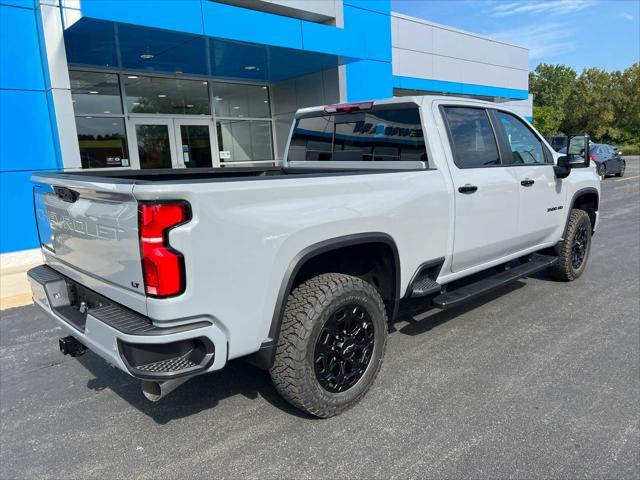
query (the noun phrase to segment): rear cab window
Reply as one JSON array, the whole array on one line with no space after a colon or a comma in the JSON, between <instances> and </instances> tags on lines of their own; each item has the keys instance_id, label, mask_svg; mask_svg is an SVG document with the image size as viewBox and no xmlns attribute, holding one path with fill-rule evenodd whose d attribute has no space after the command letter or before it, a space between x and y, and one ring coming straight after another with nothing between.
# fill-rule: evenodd
<instances>
[{"instance_id":1,"label":"rear cab window","mask_svg":"<svg viewBox=\"0 0 640 480\"><path fill-rule=\"evenodd\" d=\"M423 167L429 167L428 157L422 124L418 106L414 104L400 105L388 104L374 107L370 110L347 113L323 114L300 118L296 120L287 156L288 162L341 162L346 163L359 162L368 163L391 162L391 167L400 162L411 162L417 165L422 161Z\"/></svg>"}]
</instances>

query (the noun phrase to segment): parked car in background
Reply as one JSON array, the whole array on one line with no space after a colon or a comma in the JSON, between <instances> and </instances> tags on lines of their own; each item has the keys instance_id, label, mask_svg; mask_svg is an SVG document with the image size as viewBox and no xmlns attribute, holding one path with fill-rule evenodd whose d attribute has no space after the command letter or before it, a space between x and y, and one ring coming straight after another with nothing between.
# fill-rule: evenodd
<instances>
[{"instance_id":1,"label":"parked car in background","mask_svg":"<svg viewBox=\"0 0 640 480\"><path fill-rule=\"evenodd\" d=\"M609 175L614 175L621 178L624 174L626 166L626 162L622 152L612 145L604 144L595 144L590 147L590 159L596 166L596 170L601 179L603 179Z\"/></svg>"}]
</instances>

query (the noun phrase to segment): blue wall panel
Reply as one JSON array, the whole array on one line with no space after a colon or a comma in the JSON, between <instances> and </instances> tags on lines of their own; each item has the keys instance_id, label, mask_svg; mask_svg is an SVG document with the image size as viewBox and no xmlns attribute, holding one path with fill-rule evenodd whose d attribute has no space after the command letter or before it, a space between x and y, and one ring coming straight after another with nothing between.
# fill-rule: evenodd
<instances>
[{"instance_id":1,"label":"blue wall panel","mask_svg":"<svg viewBox=\"0 0 640 480\"><path fill-rule=\"evenodd\" d=\"M303 45L304 49L360 59L368 59L384 61L391 61L391 39L390 16L367 10L352 7L344 5L344 29L310 22L302 22Z\"/></svg>"},{"instance_id":2,"label":"blue wall panel","mask_svg":"<svg viewBox=\"0 0 640 480\"><path fill-rule=\"evenodd\" d=\"M2 37L0 43L0 88L7 89L20 89L43 90L45 87L36 22L35 11L31 9L0 5L0 30Z\"/></svg>"},{"instance_id":3,"label":"blue wall panel","mask_svg":"<svg viewBox=\"0 0 640 480\"><path fill-rule=\"evenodd\" d=\"M0 126L0 171L53 169L57 167L57 158L50 120L47 96L47 92L16 90L0 90Z\"/></svg>"},{"instance_id":4,"label":"blue wall panel","mask_svg":"<svg viewBox=\"0 0 640 480\"><path fill-rule=\"evenodd\" d=\"M352 102L375 99L383 99L393 96L392 65L388 62L382 62L370 60L366 60L351 63L346 66L347 80L347 101Z\"/></svg>"},{"instance_id":5,"label":"blue wall panel","mask_svg":"<svg viewBox=\"0 0 640 480\"><path fill-rule=\"evenodd\" d=\"M30 181L31 172L0 172L0 252L4 253L14 251L39 247L34 218L32 192L32 185Z\"/></svg>"},{"instance_id":6,"label":"blue wall panel","mask_svg":"<svg viewBox=\"0 0 640 480\"><path fill-rule=\"evenodd\" d=\"M349 38L359 50L357 57L360 58L391 62L392 58L391 35L391 16L367 10L363 10L346 5L344 7L344 14L345 28L348 28Z\"/></svg>"},{"instance_id":7,"label":"blue wall panel","mask_svg":"<svg viewBox=\"0 0 640 480\"><path fill-rule=\"evenodd\" d=\"M82 0L81 5L82 16L88 17L170 30L174 30L198 34L202 34L203 30L201 4L201 0L129 0L125 1L119 0Z\"/></svg>"},{"instance_id":8,"label":"blue wall panel","mask_svg":"<svg viewBox=\"0 0 640 480\"><path fill-rule=\"evenodd\" d=\"M497 97L507 98L521 100L528 98L528 90L523 90L506 88L464 83L435 80L400 76L393 76L394 87L403 89L418 90L432 92L438 92Z\"/></svg>"},{"instance_id":9,"label":"blue wall panel","mask_svg":"<svg viewBox=\"0 0 640 480\"><path fill-rule=\"evenodd\" d=\"M204 30L205 34L209 36L231 39L241 41L299 49L302 49L302 39L301 20L213 2L206 1L202 3Z\"/></svg>"},{"instance_id":10,"label":"blue wall panel","mask_svg":"<svg viewBox=\"0 0 640 480\"><path fill-rule=\"evenodd\" d=\"M0 4L2 4L20 7L25 8L29 8L33 9L35 5L37 0L0 0Z\"/></svg>"},{"instance_id":11,"label":"blue wall panel","mask_svg":"<svg viewBox=\"0 0 640 480\"><path fill-rule=\"evenodd\" d=\"M349 35L349 30L311 22L301 22L303 46L307 50L324 52L336 55L357 56L362 52L358 45L353 43L352 39Z\"/></svg>"},{"instance_id":12,"label":"blue wall panel","mask_svg":"<svg viewBox=\"0 0 640 480\"><path fill-rule=\"evenodd\" d=\"M351 102L372 99L390 98L393 94L391 31L390 1L345 0L343 8L345 26L349 33L349 39L360 51L358 57L368 59L350 63L346 65L347 100Z\"/></svg>"},{"instance_id":13,"label":"blue wall panel","mask_svg":"<svg viewBox=\"0 0 640 480\"><path fill-rule=\"evenodd\" d=\"M33 213L32 188L30 177L33 170L57 169L58 163L57 140L52 128L52 104L45 77L37 16L38 12L33 9L34 2L30 0L25 2L10 2L19 6L0 5L0 253L37 247L38 243Z\"/></svg>"}]
</instances>

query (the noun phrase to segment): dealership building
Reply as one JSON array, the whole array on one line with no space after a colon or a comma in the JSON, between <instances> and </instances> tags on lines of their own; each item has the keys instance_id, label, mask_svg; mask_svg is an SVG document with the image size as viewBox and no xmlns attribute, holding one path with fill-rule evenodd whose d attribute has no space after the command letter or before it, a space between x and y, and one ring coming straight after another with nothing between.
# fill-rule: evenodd
<instances>
[{"instance_id":1,"label":"dealership building","mask_svg":"<svg viewBox=\"0 0 640 480\"><path fill-rule=\"evenodd\" d=\"M34 221L30 177L33 172L101 168L181 168L276 164L282 160L293 114L299 107L429 93L467 96L497 102L508 102L524 116L531 117L531 102L528 92L528 48L392 12L390 0L0 0L0 252L5 257L32 253L23 251L39 247Z\"/></svg>"}]
</instances>

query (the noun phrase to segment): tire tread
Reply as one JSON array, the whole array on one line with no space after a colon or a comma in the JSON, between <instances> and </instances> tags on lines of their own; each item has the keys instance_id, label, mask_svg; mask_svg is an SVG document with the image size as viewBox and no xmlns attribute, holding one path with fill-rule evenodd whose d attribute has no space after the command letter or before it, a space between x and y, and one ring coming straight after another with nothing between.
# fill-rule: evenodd
<instances>
[{"instance_id":1,"label":"tire tread","mask_svg":"<svg viewBox=\"0 0 640 480\"><path fill-rule=\"evenodd\" d=\"M559 247L558 260L549 268L549 272L553 278L563 281L573 281L579 277L583 270L576 272L573 267L571 261L572 239L579 224L586 220L591 228L591 221L586 211L579 209L572 209L570 213L565 232L564 239ZM583 262L587 263L589 251Z\"/></svg>"},{"instance_id":2,"label":"tire tread","mask_svg":"<svg viewBox=\"0 0 640 480\"><path fill-rule=\"evenodd\" d=\"M271 377L278 392L289 402L302 410L319 417L328 418L352 407L366 392L378 374L386 345L386 333L377 365L372 366L376 369L367 387L358 395L347 403L328 405L318 399L305 380L306 371L304 365L310 335L318 318L335 297L345 292L363 290L376 301L384 317L384 323L386 328L387 319L383 302L377 290L370 284L359 278L337 273L325 273L312 278L302 283L291 292L288 298L283 317L274 363L270 370Z\"/></svg>"}]
</instances>

